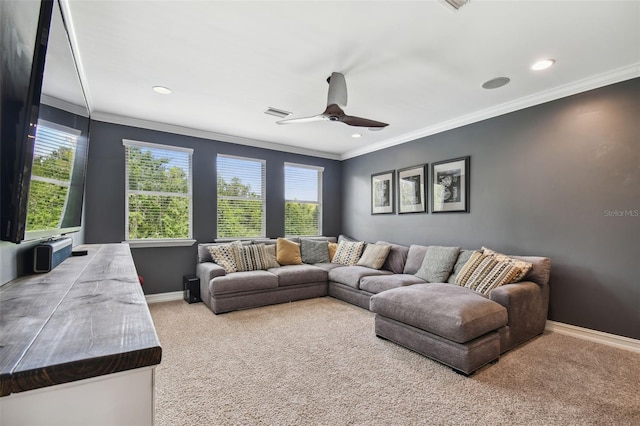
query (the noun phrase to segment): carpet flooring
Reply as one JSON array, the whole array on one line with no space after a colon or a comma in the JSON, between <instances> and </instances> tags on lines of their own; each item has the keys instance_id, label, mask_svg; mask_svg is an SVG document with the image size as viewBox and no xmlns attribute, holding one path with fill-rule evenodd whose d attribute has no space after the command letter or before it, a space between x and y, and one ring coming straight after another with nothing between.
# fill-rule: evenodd
<instances>
[{"instance_id":1,"label":"carpet flooring","mask_svg":"<svg viewBox=\"0 0 640 426\"><path fill-rule=\"evenodd\" d=\"M457 374L449 368L374 335L373 313L332 298L325 297L285 304L215 315L203 303L191 304L181 301L152 304L150 309L163 349L162 361L156 371L156 425L447 425L640 425L640 354L585 341L554 333L547 333L502 356L498 363L485 367L469 378Z\"/></svg>"}]
</instances>

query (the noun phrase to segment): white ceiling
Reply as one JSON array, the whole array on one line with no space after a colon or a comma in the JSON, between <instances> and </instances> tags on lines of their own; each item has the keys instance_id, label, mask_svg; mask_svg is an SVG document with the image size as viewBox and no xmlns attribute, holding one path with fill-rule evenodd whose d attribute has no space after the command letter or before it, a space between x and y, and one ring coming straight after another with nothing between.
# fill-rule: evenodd
<instances>
[{"instance_id":1,"label":"white ceiling","mask_svg":"<svg viewBox=\"0 0 640 426\"><path fill-rule=\"evenodd\" d=\"M73 39L92 115L99 120L128 124L342 159L592 88L640 76L640 1L505 1L473 0L457 12L439 1L103 1L67 0L63 5L71 22ZM389 123L389 127L376 132L327 121L301 124L276 125L277 118L263 113L269 107L291 111L293 117L319 114L325 109L328 86L326 79L334 70L346 76L349 100L345 113ZM511 83L499 89L484 90L481 83L498 76L510 77ZM533 72L529 66L540 58L555 58L556 65L544 71ZM172 95L161 95L150 90L155 84L172 88ZM361 139L350 137L361 132Z\"/></svg>"}]
</instances>

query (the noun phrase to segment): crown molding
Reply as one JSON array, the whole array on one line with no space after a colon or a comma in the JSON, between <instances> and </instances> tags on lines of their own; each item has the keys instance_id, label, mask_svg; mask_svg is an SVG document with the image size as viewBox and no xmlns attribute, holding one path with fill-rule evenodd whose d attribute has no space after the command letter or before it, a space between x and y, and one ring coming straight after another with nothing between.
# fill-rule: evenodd
<instances>
[{"instance_id":1,"label":"crown molding","mask_svg":"<svg viewBox=\"0 0 640 426\"><path fill-rule=\"evenodd\" d=\"M449 120L412 132L358 149L346 152L340 156L341 160L349 159L432 135L509 113L580 93L635 78L640 77L640 62L594 76L518 99Z\"/></svg>"},{"instance_id":2,"label":"crown molding","mask_svg":"<svg viewBox=\"0 0 640 426\"><path fill-rule=\"evenodd\" d=\"M225 134L192 128L135 118L97 111L90 114L92 120L147 129L188 136L254 147L291 153L316 157L334 160L341 160L340 155L270 142Z\"/></svg>"}]
</instances>

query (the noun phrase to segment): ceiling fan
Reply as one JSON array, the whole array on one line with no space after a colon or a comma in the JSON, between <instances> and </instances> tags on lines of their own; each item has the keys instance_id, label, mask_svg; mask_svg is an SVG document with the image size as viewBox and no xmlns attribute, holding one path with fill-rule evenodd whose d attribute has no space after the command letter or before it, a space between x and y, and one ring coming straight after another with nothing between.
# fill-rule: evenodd
<instances>
[{"instance_id":1,"label":"ceiling fan","mask_svg":"<svg viewBox=\"0 0 640 426\"><path fill-rule=\"evenodd\" d=\"M347 106L347 94L346 81L344 75L334 71L327 80L329 84L327 106L324 112L318 115L309 117L293 118L277 121L277 124L284 124L301 123L319 121L337 121L351 126L366 127L378 130L387 126L388 124L369 119L352 116L345 114L341 107Z\"/></svg>"}]
</instances>

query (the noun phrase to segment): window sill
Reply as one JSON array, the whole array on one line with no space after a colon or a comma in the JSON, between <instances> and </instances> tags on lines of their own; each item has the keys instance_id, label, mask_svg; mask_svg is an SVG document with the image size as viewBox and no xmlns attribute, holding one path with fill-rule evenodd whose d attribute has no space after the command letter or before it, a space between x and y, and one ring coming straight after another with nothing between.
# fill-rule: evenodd
<instances>
[{"instance_id":1,"label":"window sill","mask_svg":"<svg viewBox=\"0 0 640 426\"><path fill-rule=\"evenodd\" d=\"M132 248L147 248L170 247L176 247L191 246L197 242L193 239L149 239L147 240L132 240L124 241L122 242L128 244Z\"/></svg>"}]
</instances>

